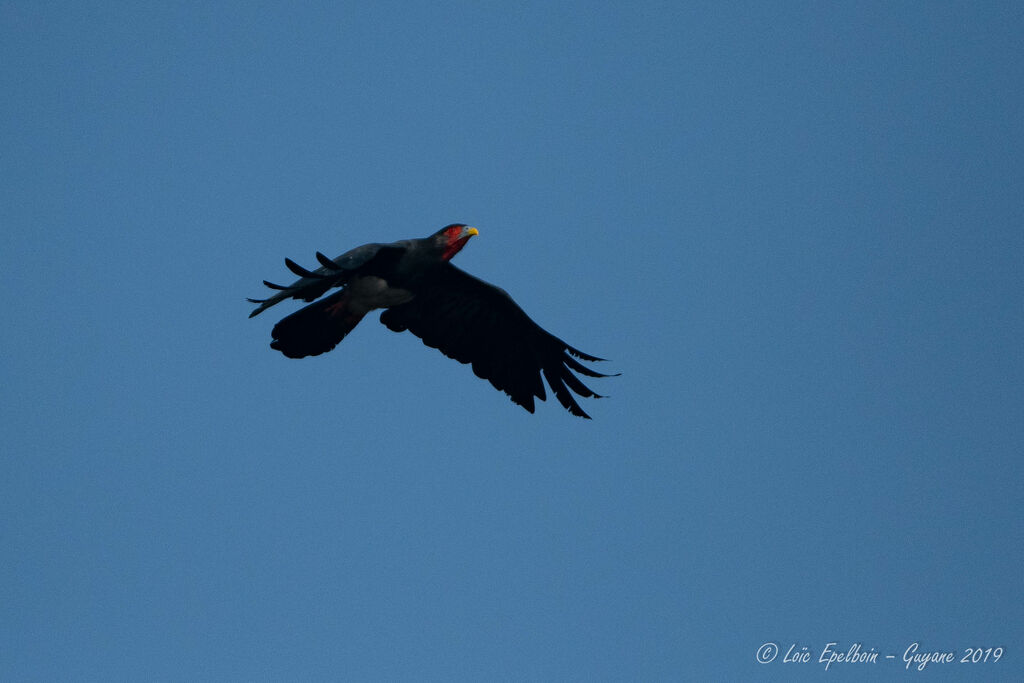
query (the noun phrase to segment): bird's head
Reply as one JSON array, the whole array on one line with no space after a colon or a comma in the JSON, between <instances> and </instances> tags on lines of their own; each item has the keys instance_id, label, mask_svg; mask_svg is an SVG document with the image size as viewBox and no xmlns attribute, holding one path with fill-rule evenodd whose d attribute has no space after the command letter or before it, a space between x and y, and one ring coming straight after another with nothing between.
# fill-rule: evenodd
<instances>
[{"instance_id":1,"label":"bird's head","mask_svg":"<svg viewBox=\"0 0 1024 683\"><path fill-rule=\"evenodd\" d=\"M443 250L442 255L443 260L448 261L464 247L469 238L480 233L476 228L467 226L463 224L452 224L436 232L435 236L440 242Z\"/></svg>"}]
</instances>

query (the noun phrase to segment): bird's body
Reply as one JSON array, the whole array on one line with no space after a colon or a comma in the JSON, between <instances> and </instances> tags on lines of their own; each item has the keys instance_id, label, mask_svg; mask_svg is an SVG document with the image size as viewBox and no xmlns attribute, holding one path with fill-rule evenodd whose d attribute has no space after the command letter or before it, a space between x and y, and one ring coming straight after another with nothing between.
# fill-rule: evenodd
<instances>
[{"instance_id":1,"label":"bird's body","mask_svg":"<svg viewBox=\"0 0 1024 683\"><path fill-rule=\"evenodd\" d=\"M315 302L282 319L273 329L271 347L294 359L331 351L371 310L385 309L380 321L393 331L409 330L426 344L463 363L471 364L475 373L529 411L534 412L534 398L545 399L542 374L561 404L576 416L588 417L571 394L599 398L571 372L593 377L607 377L577 362L602 360L580 352L542 329L501 289L469 275L448 262L477 231L462 224L453 224L426 238L383 244L364 244L332 260L317 252L320 268L310 272L286 258L286 265L301 278L287 287L263 281L278 293L264 300L249 299L258 305L251 317L285 299L292 298ZM332 287L340 290L321 299Z\"/></svg>"}]
</instances>

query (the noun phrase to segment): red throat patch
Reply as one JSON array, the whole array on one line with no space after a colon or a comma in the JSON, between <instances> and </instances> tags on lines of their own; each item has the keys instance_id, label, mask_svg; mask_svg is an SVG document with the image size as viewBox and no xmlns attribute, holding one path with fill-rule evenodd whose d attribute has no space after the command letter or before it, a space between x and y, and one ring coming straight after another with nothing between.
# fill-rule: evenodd
<instances>
[{"instance_id":1,"label":"red throat patch","mask_svg":"<svg viewBox=\"0 0 1024 683\"><path fill-rule=\"evenodd\" d=\"M465 234L466 226L453 226L448 228L445 232L448 242L442 255L442 257L445 261L449 260L463 248L471 235L472 234Z\"/></svg>"}]
</instances>

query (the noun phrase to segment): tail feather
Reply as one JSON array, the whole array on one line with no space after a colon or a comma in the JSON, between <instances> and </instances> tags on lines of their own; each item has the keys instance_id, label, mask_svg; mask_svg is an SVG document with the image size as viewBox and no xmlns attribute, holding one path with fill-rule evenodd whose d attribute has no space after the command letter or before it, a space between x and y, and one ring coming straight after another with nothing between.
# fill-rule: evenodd
<instances>
[{"instance_id":1,"label":"tail feather","mask_svg":"<svg viewBox=\"0 0 1024 683\"><path fill-rule=\"evenodd\" d=\"M300 358L324 353L333 349L363 318L363 314L355 314L349 308L349 294L344 289L330 296L309 305L282 319L273 327L271 348L281 351L288 358Z\"/></svg>"}]
</instances>

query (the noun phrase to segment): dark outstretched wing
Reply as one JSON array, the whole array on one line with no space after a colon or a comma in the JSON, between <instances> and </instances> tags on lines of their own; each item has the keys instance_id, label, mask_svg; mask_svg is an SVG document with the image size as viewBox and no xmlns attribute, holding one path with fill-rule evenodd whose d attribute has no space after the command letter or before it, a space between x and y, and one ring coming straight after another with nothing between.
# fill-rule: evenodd
<instances>
[{"instance_id":1,"label":"dark outstretched wing","mask_svg":"<svg viewBox=\"0 0 1024 683\"><path fill-rule=\"evenodd\" d=\"M300 299L308 302L316 299L332 288L344 285L352 272L379 258L393 256L403 248L398 245L371 243L353 249L334 259L329 259L319 252L315 255L322 266L313 271L309 271L287 258L284 263L294 273L301 278L287 286L278 285L264 280L264 285L279 292L265 299L246 299L260 305L250 313L249 317L253 317L270 307L288 298Z\"/></svg>"},{"instance_id":2,"label":"dark outstretched wing","mask_svg":"<svg viewBox=\"0 0 1024 683\"><path fill-rule=\"evenodd\" d=\"M363 314L355 314L349 308L349 290L345 288L337 292L312 303L280 320L273 328L271 347L281 352L289 358L299 358L318 355L332 350L363 319Z\"/></svg>"},{"instance_id":3,"label":"dark outstretched wing","mask_svg":"<svg viewBox=\"0 0 1024 683\"><path fill-rule=\"evenodd\" d=\"M572 371L591 377L609 376L592 370L575 360L598 361L602 359L581 352L541 328L519 307L505 291L476 278L447 263L428 284L418 291L413 301L385 310L380 321L395 332L409 330L427 345L462 363L471 364L476 375L490 381L495 388L504 392L529 412L534 412L534 397L545 401L544 377L560 403L574 415L589 418L576 401L573 393L583 397L601 397L582 383Z\"/></svg>"}]
</instances>

